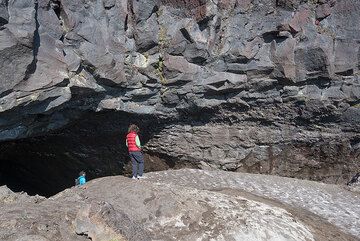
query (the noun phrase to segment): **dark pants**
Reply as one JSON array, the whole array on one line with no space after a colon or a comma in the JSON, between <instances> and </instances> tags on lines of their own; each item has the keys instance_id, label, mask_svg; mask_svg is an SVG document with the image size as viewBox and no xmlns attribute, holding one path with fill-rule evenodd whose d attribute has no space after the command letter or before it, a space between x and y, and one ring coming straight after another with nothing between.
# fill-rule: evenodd
<instances>
[{"instance_id":1,"label":"dark pants","mask_svg":"<svg viewBox=\"0 0 360 241\"><path fill-rule=\"evenodd\" d=\"M130 158L132 162L132 170L133 177L141 176L143 175L144 165L144 161L142 153L139 151L135 151L137 152L129 152Z\"/></svg>"}]
</instances>

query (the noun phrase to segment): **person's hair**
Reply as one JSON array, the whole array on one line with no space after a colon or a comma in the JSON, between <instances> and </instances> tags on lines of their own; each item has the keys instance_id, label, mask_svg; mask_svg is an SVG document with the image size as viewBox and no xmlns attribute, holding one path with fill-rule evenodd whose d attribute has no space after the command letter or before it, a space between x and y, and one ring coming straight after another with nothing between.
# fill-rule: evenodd
<instances>
[{"instance_id":1,"label":"person's hair","mask_svg":"<svg viewBox=\"0 0 360 241\"><path fill-rule=\"evenodd\" d=\"M128 129L128 133L133 132L138 133L139 131L139 127L137 125L133 124L131 124Z\"/></svg>"},{"instance_id":2,"label":"person's hair","mask_svg":"<svg viewBox=\"0 0 360 241\"><path fill-rule=\"evenodd\" d=\"M86 175L86 172L85 171L81 171L79 174L79 176L81 176Z\"/></svg>"}]
</instances>

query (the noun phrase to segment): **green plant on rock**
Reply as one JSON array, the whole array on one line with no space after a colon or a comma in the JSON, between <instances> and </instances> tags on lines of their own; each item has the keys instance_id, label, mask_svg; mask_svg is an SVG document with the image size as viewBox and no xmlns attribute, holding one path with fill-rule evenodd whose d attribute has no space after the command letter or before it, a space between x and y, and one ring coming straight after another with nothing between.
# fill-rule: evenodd
<instances>
[{"instance_id":1,"label":"green plant on rock","mask_svg":"<svg viewBox=\"0 0 360 241\"><path fill-rule=\"evenodd\" d=\"M143 55L148 63L149 59L149 53L145 52L147 53L144 53Z\"/></svg>"},{"instance_id":2,"label":"green plant on rock","mask_svg":"<svg viewBox=\"0 0 360 241\"><path fill-rule=\"evenodd\" d=\"M159 54L160 54L157 62L155 66L156 75L159 77L161 84L165 84L168 82L167 81L164 74L164 57L162 56L165 56L166 50L169 44L169 41L167 37L167 29L161 25L159 25L158 39L159 43Z\"/></svg>"},{"instance_id":3,"label":"green plant on rock","mask_svg":"<svg viewBox=\"0 0 360 241\"><path fill-rule=\"evenodd\" d=\"M170 40L168 37L167 32L167 28L164 26L158 21L159 28L158 33L158 37L159 55L158 60L156 64L155 65L155 72L158 77L159 77L161 84L165 84L168 82L167 81L164 74L164 57L167 49L170 44ZM157 16L158 18L163 14L161 6L157 12Z\"/></svg>"},{"instance_id":4,"label":"green plant on rock","mask_svg":"<svg viewBox=\"0 0 360 241\"><path fill-rule=\"evenodd\" d=\"M358 103L352 106L352 107L356 108L360 108L360 103Z\"/></svg>"},{"instance_id":5,"label":"green plant on rock","mask_svg":"<svg viewBox=\"0 0 360 241\"><path fill-rule=\"evenodd\" d=\"M317 4L318 2L318 0L309 0L308 2L311 4Z\"/></svg>"},{"instance_id":6,"label":"green plant on rock","mask_svg":"<svg viewBox=\"0 0 360 241\"><path fill-rule=\"evenodd\" d=\"M156 14L158 18L163 15L163 9L160 5L160 9L159 7L158 10L157 9Z\"/></svg>"},{"instance_id":7,"label":"green plant on rock","mask_svg":"<svg viewBox=\"0 0 360 241\"><path fill-rule=\"evenodd\" d=\"M335 37L336 39L336 33L335 33L330 29L326 27L320 26L318 26L317 29L318 33L326 35L334 39Z\"/></svg>"},{"instance_id":8,"label":"green plant on rock","mask_svg":"<svg viewBox=\"0 0 360 241\"><path fill-rule=\"evenodd\" d=\"M158 34L159 48L159 53L163 55L165 51L169 44L169 40L167 36L167 30L164 26L160 25Z\"/></svg>"},{"instance_id":9,"label":"green plant on rock","mask_svg":"<svg viewBox=\"0 0 360 241\"><path fill-rule=\"evenodd\" d=\"M164 84L168 83L167 82L166 79L164 75L164 60L162 56L159 56L157 63L155 64L155 68L156 74L159 78L161 83Z\"/></svg>"}]
</instances>

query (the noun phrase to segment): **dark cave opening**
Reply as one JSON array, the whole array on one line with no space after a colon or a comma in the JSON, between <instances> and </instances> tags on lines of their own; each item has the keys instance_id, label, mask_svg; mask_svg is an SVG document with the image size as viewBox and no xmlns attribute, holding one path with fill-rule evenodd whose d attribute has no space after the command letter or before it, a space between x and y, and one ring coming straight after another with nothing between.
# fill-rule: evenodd
<instances>
[{"instance_id":1,"label":"dark cave opening","mask_svg":"<svg viewBox=\"0 0 360 241\"><path fill-rule=\"evenodd\" d=\"M121 159L125 161L125 158L117 158L109 159L110 153L117 155L111 150L95 150L96 146L90 143L94 141L90 136L85 138L82 143L78 143L80 139L65 135L63 131L55 134L41 137L37 137L1 144L0 171L0 185L6 185L15 192L24 191L31 195L37 194L43 196L49 197L67 188L74 186L75 179L82 170L86 171L88 180L103 176L123 174L123 167L124 163L120 163ZM119 147L118 153L121 153L123 148ZM73 133L77 133L77 130L72 129ZM92 150L95 154L91 155Z\"/></svg>"},{"instance_id":2,"label":"dark cave opening","mask_svg":"<svg viewBox=\"0 0 360 241\"><path fill-rule=\"evenodd\" d=\"M19 140L0 143L0 185L6 185L15 192L25 191L30 195L39 195L47 197L54 195L65 189L73 186L79 172L83 170L87 172L87 180L110 175L131 175L131 168L125 142L128 125L132 123L138 124L141 130L140 137L142 144L146 144L151 137L161 125L154 117L133 115L117 112L105 112L101 113L90 113L83 116L81 120L53 133L49 133L43 136L35 137ZM162 170L170 168L170 164L159 157L145 154L145 161L150 160L145 167L145 171L151 171Z\"/></svg>"},{"instance_id":3,"label":"dark cave opening","mask_svg":"<svg viewBox=\"0 0 360 241\"><path fill-rule=\"evenodd\" d=\"M16 192L21 192L23 191L30 195L38 195L48 197L53 195L65 189L74 185L74 180L77 176L77 170L73 168L71 169L65 169L58 165L54 168L51 168L50 164L46 163L47 159L24 159L22 160L18 159L16 160L12 159L10 160L0 159L0 186L5 185L13 191Z\"/></svg>"}]
</instances>

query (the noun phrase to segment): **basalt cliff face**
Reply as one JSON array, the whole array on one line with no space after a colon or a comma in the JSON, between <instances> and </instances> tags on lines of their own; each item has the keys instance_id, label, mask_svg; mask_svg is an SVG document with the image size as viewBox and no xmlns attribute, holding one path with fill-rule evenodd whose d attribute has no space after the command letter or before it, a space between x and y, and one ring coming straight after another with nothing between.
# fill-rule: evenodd
<instances>
[{"instance_id":1,"label":"basalt cliff face","mask_svg":"<svg viewBox=\"0 0 360 241\"><path fill-rule=\"evenodd\" d=\"M342 182L359 169L360 67L360 2L356 0L213 0L136 0L0 0L0 149L0 181L9 185L23 179L22 186L40 187L43 194L71 185L73 178L80 169L86 169L90 177L126 172L128 160L123 138L129 123L134 122L141 126L148 171L188 166L201 168L272 174L332 182Z\"/></svg>"}]
</instances>

